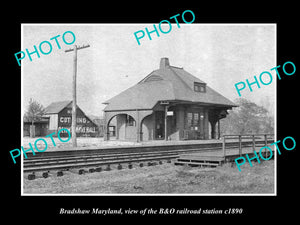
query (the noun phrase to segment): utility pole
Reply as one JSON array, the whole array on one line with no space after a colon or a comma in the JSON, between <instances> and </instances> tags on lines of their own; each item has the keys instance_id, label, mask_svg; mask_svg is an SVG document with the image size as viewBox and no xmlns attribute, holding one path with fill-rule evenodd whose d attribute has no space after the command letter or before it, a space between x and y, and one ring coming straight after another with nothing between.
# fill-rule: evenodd
<instances>
[{"instance_id":1,"label":"utility pole","mask_svg":"<svg viewBox=\"0 0 300 225\"><path fill-rule=\"evenodd\" d=\"M84 45L80 47L81 46L74 45L74 48L72 49L65 50L65 52L67 52L74 51L73 62L73 82L72 87L73 85L72 92L72 98L73 96L72 105L72 126L71 130L72 136L72 143L73 147L77 147L76 130L76 117L77 119L76 112L76 108L77 104L76 99L76 85L77 67L77 50L90 47L90 45Z\"/></svg>"}]
</instances>

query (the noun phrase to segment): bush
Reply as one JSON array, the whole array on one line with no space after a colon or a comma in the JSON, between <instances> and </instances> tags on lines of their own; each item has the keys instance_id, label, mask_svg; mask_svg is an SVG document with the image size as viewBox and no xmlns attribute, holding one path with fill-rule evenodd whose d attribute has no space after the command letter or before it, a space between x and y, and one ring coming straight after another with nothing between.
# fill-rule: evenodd
<instances>
[{"instance_id":1,"label":"bush","mask_svg":"<svg viewBox=\"0 0 300 225\"><path fill-rule=\"evenodd\" d=\"M234 101L239 106L228 112L230 113L228 116L220 121L221 125L221 135L230 134L240 134L261 133L274 133L274 118L268 111L268 110L261 106L259 106L252 102L242 98L240 98Z\"/></svg>"}]
</instances>

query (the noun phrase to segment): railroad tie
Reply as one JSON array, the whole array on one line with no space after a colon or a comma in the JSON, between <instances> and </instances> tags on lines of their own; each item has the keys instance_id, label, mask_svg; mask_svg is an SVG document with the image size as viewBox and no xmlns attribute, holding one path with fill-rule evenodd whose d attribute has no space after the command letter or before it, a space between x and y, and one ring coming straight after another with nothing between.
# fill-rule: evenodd
<instances>
[{"instance_id":1,"label":"railroad tie","mask_svg":"<svg viewBox=\"0 0 300 225\"><path fill-rule=\"evenodd\" d=\"M94 173L95 171L95 169L94 168L90 168L89 171L89 173Z\"/></svg>"},{"instance_id":2,"label":"railroad tie","mask_svg":"<svg viewBox=\"0 0 300 225\"><path fill-rule=\"evenodd\" d=\"M110 165L109 163L105 169L105 171L110 171L111 169Z\"/></svg>"},{"instance_id":3,"label":"railroad tie","mask_svg":"<svg viewBox=\"0 0 300 225\"><path fill-rule=\"evenodd\" d=\"M122 165L120 163L117 167L118 170L121 170L122 169Z\"/></svg>"},{"instance_id":4,"label":"railroad tie","mask_svg":"<svg viewBox=\"0 0 300 225\"><path fill-rule=\"evenodd\" d=\"M34 171L33 173L28 175L28 180L34 180L36 177Z\"/></svg>"},{"instance_id":5,"label":"railroad tie","mask_svg":"<svg viewBox=\"0 0 300 225\"><path fill-rule=\"evenodd\" d=\"M85 173L84 169L79 169L78 174L81 175Z\"/></svg>"},{"instance_id":6,"label":"railroad tie","mask_svg":"<svg viewBox=\"0 0 300 225\"><path fill-rule=\"evenodd\" d=\"M62 176L63 176L63 171L58 171L57 173L57 177Z\"/></svg>"},{"instance_id":7,"label":"railroad tie","mask_svg":"<svg viewBox=\"0 0 300 225\"><path fill-rule=\"evenodd\" d=\"M43 178L47 178L49 176L48 172L49 174L49 171L45 172L43 172L42 175Z\"/></svg>"},{"instance_id":8,"label":"railroad tie","mask_svg":"<svg viewBox=\"0 0 300 225\"><path fill-rule=\"evenodd\" d=\"M101 172L102 171L102 167L98 167L94 170L97 172Z\"/></svg>"}]
</instances>

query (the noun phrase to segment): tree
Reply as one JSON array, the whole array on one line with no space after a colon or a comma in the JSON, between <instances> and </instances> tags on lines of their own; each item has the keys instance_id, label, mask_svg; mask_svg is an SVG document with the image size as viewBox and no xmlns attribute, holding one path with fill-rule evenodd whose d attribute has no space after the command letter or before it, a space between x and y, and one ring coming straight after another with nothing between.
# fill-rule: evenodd
<instances>
[{"instance_id":1,"label":"tree","mask_svg":"<svg viewBox=\"0 0 300 225\"><path fill-rule=\"evenodd\" d=\"M30 98L28 107L26 112L24 115L24 120L33 123L31 124L30 133L30 137L35 137L35 129L34 122L39 121L41 120L44 113L45 113L45 109L44 108L40 103L35 100L31 98Z\"/></svg>"},{"instance_id":2,"label":"tree","mask_svg":"<svg viewBox=\"0 0 300 225\"><path fill-rule=\"evenodd\" d=\"M241 134L270 133L274 133L274 117L268 111L268 110L261 106L256 105L255 103L245 99L241 98L234 101L239 106L231 110L226 118L221 120L221 134Z\"/></svg>"}]
</instances>

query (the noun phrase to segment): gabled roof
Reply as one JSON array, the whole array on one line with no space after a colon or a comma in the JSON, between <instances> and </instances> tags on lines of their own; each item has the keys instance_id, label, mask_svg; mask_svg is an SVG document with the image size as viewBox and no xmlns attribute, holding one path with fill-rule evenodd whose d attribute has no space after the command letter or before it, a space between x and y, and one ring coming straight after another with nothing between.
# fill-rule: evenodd
<instances>
[{"instance_id":1,"label":"gabled roof","mask_svg":"<svg viewBox=\"0 0 300 225\"><path fill-rule=\"evenodd\" d=\"M72 101L68 100L70 101L64 101L54 102L50 104L50 105L45 108L45 115L49 114L57 114L65 108L69 106L72 107ZM82 112L85 117L89 119L91 123L92 123L96 126L98 125L89 117L78 107L78 105L77 104L77 109L81 110L81 112ZM43 117L46 118L45 116Z\"/></svg>"},{"instance_id":2,"label":"gabled roof","mask_svg":"<svg viewBox=\"0 0 300 225\"><path fill-rule=\"evenodd\" d=\"M73 102L71 101L60 101L58 102L54 102L50 104L50 105L45 108L45 114L56 114L58 113L70 104Z\"/></svg>"},{"instance_id":3,"label":"gabled roof","mask_svg":"<svg viewBox=\"0 0 300 225\"><path fill-rule=\"evenodd\" d=\"M137 84L105 102L104 104L108 104L104 110L105 111L126 110L147 109L151 109L160 101L185 101L193 103L199 103L217 105L228 107L232 107L236 106L234 103L209 87L206 83L181 68L170 66L167 58L162 58L159 69L153 71ZM194 92L194 82L206 85L206 92Z\"/></svg>"}]
</instances>

